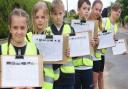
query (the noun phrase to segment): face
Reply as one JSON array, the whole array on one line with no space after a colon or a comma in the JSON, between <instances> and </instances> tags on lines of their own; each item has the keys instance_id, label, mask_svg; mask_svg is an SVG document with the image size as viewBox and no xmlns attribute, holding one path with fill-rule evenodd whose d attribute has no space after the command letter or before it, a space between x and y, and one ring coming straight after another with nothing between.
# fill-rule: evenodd
<instances>
[{"instance_id":1,"label":"face","mask_svg":"<svg viewBox=\"0 0 128 89\"><path fill-rule=\"evenodd\" d=\"M96 3L92 9L92 13L95 19L99 18L101 15L102 8L102 4L100 3Z\"/></svg>"},{"instance_id":2,"label":"face","mask_svg":"<svg viewBox=\"0 0 128 89\"><path fill-rule=\"evenodd\" d=\"M88 19L87 18L89 15L90 10L91 6L89 5L85 2L84 2L80 8L78 10L79 16L82 18Z\"/></svg>"},{"instance_id":3,"label":"face","mask_svg":"<svg viewBox=\"0 0 128 89\"><path fill-rule=\"evenodd\" d=\"M48 19L46 15L43 10L44 9L39 9L35 15L34 20L35 25L38 30L43 30L46 24Z\"/></svg>"},{"instance_id":4,"label":"face","mask_svg":"<svg viewBox=\"0 0 128 89\"><path fill-rule=\"evenodd\" d=\"M116 20L118 20L121 14L121 9L117 9L119 10L112 10L111 13L112 17Z\"/></svg>"},{"instance_id":5,"label":"face","mask_svg":"<svg viewBox=\"0 0 128 89\"><path fill-rule=\"evenodd\" d=\"M19 16L12 16L11 21L11 23L9 27L11 35L12 35L12 40L18 43L24 42L25 36L26 38L27 28L27 19L25 17Z\"/></svg>"},{"instance_id":6,"label":"face","mask_svg":"<svg viewBox=\"0 0 128 89\"><path fill-rule=\"evenodd\" d=\"M63 22L64 14L64 10L62 8L58 8L53 12L51 13L51 17L54 24L58 26L61 26Z\"/></svg>"}]
</instances>

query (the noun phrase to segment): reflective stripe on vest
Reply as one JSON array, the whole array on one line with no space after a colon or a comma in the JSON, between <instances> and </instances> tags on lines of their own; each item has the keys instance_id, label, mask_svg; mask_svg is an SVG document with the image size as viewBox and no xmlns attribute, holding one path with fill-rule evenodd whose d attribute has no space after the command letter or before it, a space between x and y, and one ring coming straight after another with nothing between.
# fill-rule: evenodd
<instances>
[{"instance_id":1,"label":"reflective stripe on vest","mask_svg":"<svg viewBox=\"0 0 128 89\"><path fill-rule=\"evenodd\" d=\"M75 70L73 65L72 58L68 58L68 59L67 63L62 65L61 67L61 71L64 73L75 73Z\"/></svg>"},{"instance_id":2,"label":"reflective stripe on vest","mask_svg":"<svg viewBox=\"0 0 128 89\"><path fill-rule=\"evenodd\" d=\"M61 71L64 73L75 73L75 70L72 62L72 58L69 57L67 63L62 65L61 67ZM72 31L72 30L70 26L71 25L65 24L63 28L63 30L62 34L65 35L69 35ZM50 35L48 34L53 35L54 35L52 32L51 28L49 27L47 28L46 29L46 33L45 31L46 35Z\"/></svg>"},{"instance_id":3,"label":"reflective stripe on vest","mask_svg":"<svg viewBox=\"0 0 128 89\"><path fill-rule=\"evenodd\" d=\"M53 81L54 79L54 73L53 69L52 64L44 64L44 76L50 77Z\"/></svg>"},{"instance_id":4,"label":"reflective stripe on vest","mask_svg":"<svg viewBox=\"0 0 128 89\"><path fill-rule=\"evenodd\" d=\"M106 23L105 28L108 32L111 28L111 23L109 18L106 18ZM114 25L114 32L117 33L118 31L118 24L116 22Z\"/></svg>"},{"instance_id":5,"label":"reflective stripe on vest","mask_svg":"<svg viewBox=\"0 0 128 89\"><path fill-rule=\"evenodd\" d=\"M44 82L47 82L53 84L54 80L50 77L49 76L45 76L44 78Z\"/></svg>"},{"instance_id":6,"label":"reflective stripe on vest","mask_svg":"<svg viewBox=\"0 0 128 89\"><path fill-rule=\"evenodd\" d=\"M54 77L54 73L53 69L52 64L44 64L44 80L43 89L53 89Z\"/></svg>"},{"instance_id":7,"label":"reflective stripe on vest","mask_svg":"<svg viewBox=\"0 0 128 89\"><path fill-rule=\"evenodd\" d=\"M58 80L60 76L60 69L59 68L55 70L54 71L54 80Z\"/></svg>"},{"instance_id":8,"label":"reflective stripe on vest","mask_svg":"<svg viewBox=\"0 0 128 89\"><path fill-rule=\"evenodd\" d=\"M34 43L27 42L25 53L25 55L37 55L37 49ZM14 48L12 44L9 45L10 46L8 47L8 43L4 43L6 44L2 44L1 48L2 46L2 55L8 55L7 52L9 47L9 54L10 55L16 55L15 49Z\"/></svg>"},{"instance_id":9,"label":"reflective stripe on vest","mask_svg":"<svg viewBox=\"0 0 128 89\"><path fill-rule=\"evenodd\" d=\"M93 65L93 61L91 56L89 55L88 55L84 57L79 57L75 59L73 59L73 62L74 66L78 67L79 66L85 66L92 67Z\"/></svg>"}]
</instances>

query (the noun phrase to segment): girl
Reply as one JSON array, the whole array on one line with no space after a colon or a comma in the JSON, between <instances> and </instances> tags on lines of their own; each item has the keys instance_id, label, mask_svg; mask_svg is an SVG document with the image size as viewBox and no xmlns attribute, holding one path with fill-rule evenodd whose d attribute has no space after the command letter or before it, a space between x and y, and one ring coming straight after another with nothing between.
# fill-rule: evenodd
<instances>
[{"instance_id":1,"label":"girl","mask_svg":"<svg viewBox=\"0 0 128 89\"><path fill-rule=\"evenodd\" d=\"M32 34L44 34L45 29L48 25L49 14L47 4L44 2L40 1L38 2L33 6L32 15L32 32L27 33L29 40L32 41Z\"/></svg>"},{"instance_id":2,"label":"girl","mask_svg":"<svg viewBox=\"0 0 128 89\"><path fill-rule=\"evenodd\" d=\"M41 35L45 34L45 30L48 25L49 14L47 4L44 2L40 1L38 2L33 6L32 19L32 24L33 22L32 26L33 26L32 32L30 32L28 33L28 37L32 42L32 34L43 34ZM44 89L53 89L53 85L54 79L57 79L56 76L58 77L58 70L54 71L53 68L52 64L44 64L44 83L42 87Z\"/></svg>"},{"instance_id":3,"label":"girl","mask_svg":"<svg viewBox=\"0 0 128 89\"><path fill-rule=\"evenodd\" d=\"M100 89L104 89L103 77L104 63L104 56L101 56L101 50L96 50L96 53L94 57L93 58L94 62L93 60L93 79L94 89ZM96 0L95 2L94 0L94 4L93 2L91 13L89 19L92 20L97 20L98 22L98 31L102 31L102 22L101 13L103 5L101 1L100 0ZM98 84L98 88L97 87ZM96 42L97 44L97 41Z\"/></svg>"},{"instance_id":4,"label":"girl","mask_svg":"<svg viewBox=\"0 0 128 89\"><path fill-rule=\"evenodd\" d=\"M25 41L26 35L28 29L29 17L28 15L24 10L15 8L12 12L9 18L9 35L8 42L4 44L3 44L0 46L1 52L0 51L1 55L38 55L39 53L35 45L35 44L28 42ZM17 88L12 88L15 89L35 89L31 87L15 87Z\"/></svg>"}]
</instances>

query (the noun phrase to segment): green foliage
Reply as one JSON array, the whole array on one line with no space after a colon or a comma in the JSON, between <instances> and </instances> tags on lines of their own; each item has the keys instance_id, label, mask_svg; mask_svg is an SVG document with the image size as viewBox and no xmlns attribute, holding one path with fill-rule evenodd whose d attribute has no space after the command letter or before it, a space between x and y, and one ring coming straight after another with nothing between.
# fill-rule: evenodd
<instances>
[{"instance_id":1,"label":"green foliage","mask_svg":"<svg viewBox=\"0 0 128 89\"><path fill-rule=\"evenodd\" d=\"M124 24L128 23L128 15L126 15L124 19Z\"/></svg>"},{"instance_id":2,"label":"green foliage","mask_svg":"<svg viewBox=\"0 0 128 89\"><path fill-rule=\"evenodd\" d=\"M25 10L30 16L31 18L32 9L33 5L38 1L40 0L0 0L0 38L4 38L8 37L8 32L9 34L8 29L8 17L10 13L13 9L17 7L17 8L21 8ZM67 11L65 16L67 23L70 23L71 20L75 18L77 17L75 16L77 16L75 11L73 10L72 10L68 12ZM47 3L49 10L51 9L51 3L45 0L41 0L44 1ZM31 25L30 28L31 30ZM30 21L31 23L31 20Z\"/></svg>"},{"instance_id":3,"label":"green foliage","mask_svg":"<svg viewBox=\"0 0 128 89\"><path fill-rule=\"evenodd\" d=\"M74 10L70 10L69 12L65 11L65 18L64 16L65 20L64 18L65 22L66 23L70 24L72 19L76 19L77 17L76 11Z\"/></svg>"},{"instance_id":4,"label":"green foliage","mask_svg":"<svg viewBox=\"0 0 128 89\"><path fill-rule=\"evenodd\" d=\"M0 38L4 38L8 36L8 17L10 13L13 9L17 7L17 8L21 8L25 10L26 10L27 13L31 16L32 9L33 5L39 0L0 0Z\"/></svg>"},{"instance_id":5,"label":"green foliage","mask_svg":"<svg viewBox=\"0 0 128 89\"><path fill-rule=\"evenodd\" d=\"M121 3L122 7L121 19L124 19L125 16L128 15L128 0L116 0L119 1Z\"/></svg>"}]
</instances>

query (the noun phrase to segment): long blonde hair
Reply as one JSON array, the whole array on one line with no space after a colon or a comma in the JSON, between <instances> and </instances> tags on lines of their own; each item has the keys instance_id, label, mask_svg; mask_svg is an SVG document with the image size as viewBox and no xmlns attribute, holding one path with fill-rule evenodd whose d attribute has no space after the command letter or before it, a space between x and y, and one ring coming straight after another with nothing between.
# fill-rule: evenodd
<instances>
[{"instance_id":1,"label":"long blonde hair","mask_svg":"<svg viewBox=\"0 0 128 89\"><path fill-rule=\"evenodd\" d=\"M42 1L38 1L33 7L32 14L32 24L33 30L32 30L34 34L37 34L38 33L37 28L35 25L35 21L34 20L37 12L41 9L43 10L43 12L45 15L46 16L45 21L44 27L41 29L43 30L48 26L49 12L48 7L46 3Z\"/></svg>"}]
</instances>

